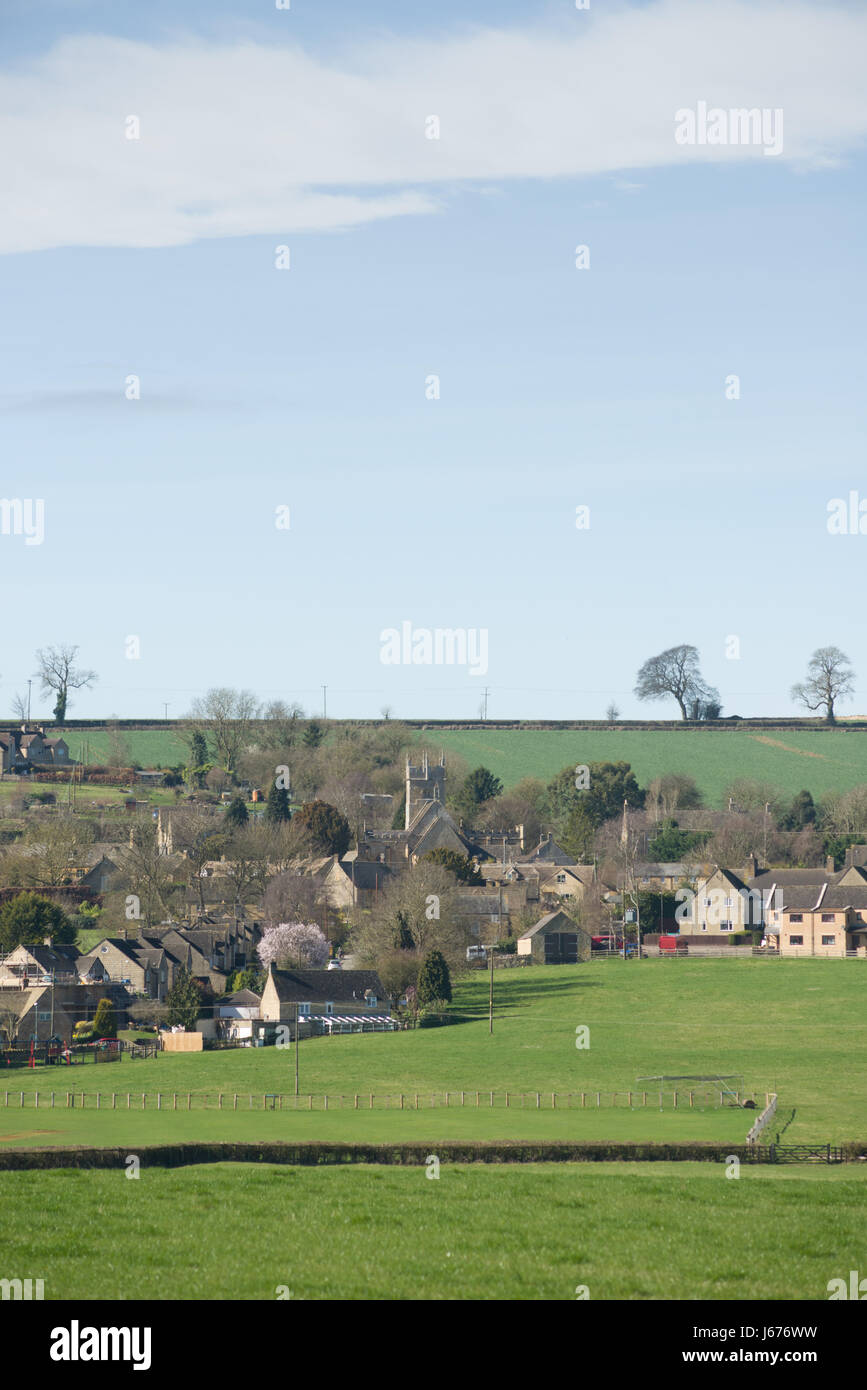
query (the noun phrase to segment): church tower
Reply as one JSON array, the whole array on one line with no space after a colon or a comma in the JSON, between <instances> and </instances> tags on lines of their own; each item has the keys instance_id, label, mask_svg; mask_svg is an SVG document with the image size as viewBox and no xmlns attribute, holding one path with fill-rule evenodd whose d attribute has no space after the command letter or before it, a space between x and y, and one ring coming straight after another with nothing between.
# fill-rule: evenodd
<instances>
[{"instance_id":1,"label":"church tower","mask_svg":"<svg viewBox=\"0 0 867 1390\"><path fill-rule=\"evenodd\" d=\"M442 752L439 765L431 765L426 751L419 766L413 766L407 756L406 763L405 804L405 829L409 829L411 822L424 802L433 800L445 803L445 756Z\"/></svg>"}]
</instances>

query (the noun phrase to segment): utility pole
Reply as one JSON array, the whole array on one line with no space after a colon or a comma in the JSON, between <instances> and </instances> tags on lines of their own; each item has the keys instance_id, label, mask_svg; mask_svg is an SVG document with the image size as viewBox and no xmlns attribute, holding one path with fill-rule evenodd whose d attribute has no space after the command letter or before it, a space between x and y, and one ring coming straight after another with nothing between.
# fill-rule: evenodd
<instances>
[{"instance_id":1,"label":"utility pole","mask_svg":"<svg viewBox=\"0 0 867 1390\"><path fill-rule=\"evenodd\" d=\"M322 684L323 694L323 719L327 719L327 685Z\"/></svg>"},{"instance_id":2,"label":"utility pole","mask_svg":"<svg viewBox=\"0 0 867 1390\"><path fill-rule=\"evenodd\" d=\"M164 717L166 721L168 717L167 713L170 702L164 702Z\"/></svg>"},{"instance_id":3,"label":"utility pole","mask_svg":"<svg viewBox=\"0 0 867 1390\"><path fill-rule=\"evenodd\" d=\"M299 1031L299 1009L297 1001L295 1007L295 1096L297 1097L299 1093L299 1044L300 1040Z\"/></svg>"},{"instance_id":4,"label":"utility pole","mask_svg":"<svg viewBox=\"0 0 867 1390\"><path fill-rule=\"evenodd\" d=\"M489 1013L489 1034L492 1035L493 1031L493 1010L494 988L494 955L493 946L488 947L490 963Z\"/></svg>"},{"instance_id":5,"label":"utility pole","mask_svg":"<svg viewBox=\"0 0 867 1390\"><path fill-rule=\"evenodd\" d=\"M487 704L489 692L489 688L485 687L483 695L483 721L487 721Z\"/></svg>"},{"instance_id":6,"label":"utility pole","mask_svg":"<svg viewBox=\"0 0 867 1390\"><path fill-rule=\"evenodd\" d=\"M29 726L31 715L31 694L32 680L28 679L27 721Z\"/></svg>"}]
</instances>

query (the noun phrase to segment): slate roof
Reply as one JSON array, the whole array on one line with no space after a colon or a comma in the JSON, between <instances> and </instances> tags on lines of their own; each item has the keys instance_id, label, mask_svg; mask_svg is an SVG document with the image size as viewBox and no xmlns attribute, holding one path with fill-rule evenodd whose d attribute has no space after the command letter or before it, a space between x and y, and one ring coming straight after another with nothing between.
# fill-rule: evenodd
<instances>
[{"instance_id":1,"label":"slate roof","mask_svg":"<svg viewBox=\"0 0 867 1390\"><path fill-rule=\"evenodd\" d=\"M271 968L269 974L274 983L280 1002L306 1002L325 1001L337 1003L362 1003L366 992L370 990L381 999L386 999L386 992L376 970L322 970L290 971Z\"/></svg>"},{"instance_id":2,"label":"slate roof","mask_svg":"<svg viewBox=\"0 0 867 1390\"><path fill-rule=\"evenodd\" d=\"M544 915L531 927L521 934L520 940L532 937L538 933L544 933L555 924L557 918L562 920L556 925L556 930L580 932L584 931L561 909L557 909Z\"/></svg>"}]
</instances>

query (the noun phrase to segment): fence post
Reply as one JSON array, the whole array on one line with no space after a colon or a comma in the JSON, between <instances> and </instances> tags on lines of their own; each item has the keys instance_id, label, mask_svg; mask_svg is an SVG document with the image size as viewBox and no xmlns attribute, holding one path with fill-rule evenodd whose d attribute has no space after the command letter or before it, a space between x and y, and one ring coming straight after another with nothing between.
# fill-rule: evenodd
<instances>
[{"instance_id":1,"label":"fence post","mask_svg":"<svg viewBox=\"0 0 867 1390\"><path fill-rule=\"evenodd\" d=\"M237 1111L237 1106L238 1098L237 1094L233 1094L233 1110Z\"/></svg>"},{"instance_id":2,"label":"fence post","mask_svg":"<svg viewBox=\"0 0 867 1390\"><path fill-rule=\"evenodd\" d=\"M464 1106L465 1102L465 1095L464 1091L461 1091L461 1106Z\"/></svg>"},{"instance_id":3,"label":"fence post","mask_svg":"<svg viewBox=\"0 0 867 1390\"><path fill-rule=\"evenodd\" d=\"M597 1108L599 1108L601 1103L600 1098L600 1094L597 1090L596 1097L596 1102Z\"/></svg>"},{"instance_id":4,"label":"fence post","mask_svg":"<svg viewBox=\"0 0 867 1390\"><path fill-rule=\"evenodd\" d=\"M374 1098L372 1094L369 1097L369 1108L372 1110L374 1107Z\"/></svg>"},{"instance_id":5,"label":"fence post","mask_svg":"<svg viewBox=\"0 0 867 1390\"><path fill-rule=\"evenodd\" d=\"M401 1092L399 1099L399 1108L402 1110L404 1107L404 1097Z\"/></svg>"},{"instance_id":6,"label":"fence post","mask_svg":"<svg viewBox=\"0 0 867 1390\"><path fill-rule=\"evenodd\" d=\"M173 1110L177 1111L177 1093L173 1093Z\"/></svg>"},{"instance_id":7,"label":"fence post","mask_svg":"<svg viewBox=\"0 0 867 1390\"><path fill-rule=\"evenodd\" d=\"M555 1093L552 1093L552 1109L556 1109L555 1098Z\"/></svg>"},{"instance_id":8,"label":"fence post","mask_svg":"<svg viewBox=\"0 0 867 1390\"><path fill-rule=\"evenodd\" d=\"M582 1092L581 1095L581 1107L586 1109L586 1094Z\"/></svg>"},{"instance_id":9,"label":"fence post","mask_svg":"<svg viewBox=\"0 0 867 1390\"><path fill-rule=\"evenodd\" d=\"M358 1110L358 1098L359 1100L358 1094L355 1094L354 1099L354 1109Z\"/></svg>"},{"instance_id":10,"label":"fence post","mask_svg":"<svg viewBox=\"0 0 867 1390\"><path fill-rule=\"evenodd\" d=\"M536 1093L536 1107L540 1109L540 1093Z\"/></svg>"},{"instance_id":11,"label":"fence post","mask_svg":"<svg viewBox=\"0 0 867 1390\"><path fill-rule=\"evenodd\" d=\"M506 1108L509 1108L509 1094L507 1091L505 1094L505 1102Z\"/></svg>"},{"instance_id":12,"label":"fence post","mask_svg":"<svg viewBox=\"0 0 867 1390\"><path fill-rule=\"evenodd\" d=\"M490 1107L493 1108L494 1104L494 1093L492 1090L490 1093Z\"/></svg>"},{"instance_id":13,"label":"fence post","mask_svg":"<svg viewBox=\"0 0 867 1390\"><path fill-rule=\"evenodd\" d=\"M324 1108L327 1112L328 1106L328 1096L326 1093L324 1096Z\"/></svg>"},{"instance_id":14,"label":"fence post","mask_svg":"<svg viewBox=\"0 0 867 1390\"><path fill-rule=\"evenodd\" d=\"M24 1093L22 1090L20 1093L20 1108L24 1108Z\"/></svg>"},{"instance_id":15,"label":"fence post","mask_svg":"<svg viewBox=\"0 0 867 1390\"><path fill-rule=\"evenodd\" d=\"M112 1109L115 1110L116 1108L116 1093L112 1093Z\"/></svg>"},{"instance_id":16,"label":"fence post","mask_svg":"<svg viewBox=\"0 0 867 1390\"><path fill-rule=\"evenodd\" d=\"M694 1107L694 1094L691 1090L688 1094L689 1094L689 1107L692 1108Z\"/></svg>"},{"instance_id":17,"label":"fence post","mask_svg":"<svg viewBox=\"0 0 867 1390\"><path fill-rule=\"evenodd\" d=\"M161 1108L161 1093L157 1093L157 1109L160 1110Z\"/></svg>"},{"instance_id":18,"label":"fence post","mask_svg":"<svg viewBox=\"0 0 867 1390\"><path fill-rule=\"evenodd\" d=\"M38 1108L39 1102L39 1094L38 1089L34 1094L35 1107L33 1108Z\"/></svg>"},{"instance_id":19,"label":"fence post","mask_svg":"<svg viewBox=\"0 0 867 1390\"><path fill-rule=\"evenodd\" d=\"M99 1092L97 1092L96 1097L96 1107L98 1111L100 1108L100 1102L101 1096Z\"/></svg>"},{"instance_id":20,"label":"fence post","mask_svg":"<svg viewBox=\"0 0 867 1390\"><path fill-rule=\"evenodd\" d=\"M54 1108L55 1100L55 1093L52 1091L50 1094L50 1108Z\"/></svg>"},{"instance_id":21,"label":"fence post","mask_svg":"<svg viewBox=\"0 0 867 1390\"><path fill-rule=\"evenodd\" d=\"M673 1108L676 1109L678 1108L678 1094L676 1089L673 1094Z\"/></svg>"},{"instance_id":22,"label":"fence post","mask_svg":"<svg viewBox=\"0 0 867 1390\"><path fill-rule=\"evenodd\" d=\"M630 1109L632 1106L632 1094L630 1090L627 1094L628 1100L628 1105Z\"/></svg>"},{"instance_id":23,"label":"fence post","mask_svg":"<svg viewBox=\"0 0 867 1390\"><path fill-rule=\"evenodd\" d=\"M131 1094L127 1092L127 1109L130 1109L131 1105Z\"/></svg>"},{"instance_id":24,"label":"fence post","mask_svg":"<svg viewBox=\"0 0 867 1390\"><path fill-rule=\"evenodd\" d=\"M477 1090L476 1095L476 1105L478 1108L480 1101L480 1094Z\"/></svg>"},{"instance_id":25,"label":"fence post","mask_svg":"<svg viewBox=\"0 0 867 1390\"><path fill-rule=\"evenodd\" d=\"M308 1107L312 1112L313 1106L313 1098L311 1093L308 1097L308 1101L309 1103Z\"/></svg>"},{"instance_id":26,"label":"fence post","mask_svg":"<svg viewBox=\"0 0 867 1390\"><path fill-rule=\"evenodd\" d=\"M218 1095L218 1109L222 1110L223 1106L223 1094L221 1091Z\"/></svg>"},{"instance_id":27,"label":"fence post","mask_svg":"<svg viewBox=\"0 0 867 1390\"><path fill-rule=\"evenodd\" d=\"M146 1108L146 1094L142 1093L141 1097L142 1105L142 1109L145 1110Z\"/></svg>"}]
</instances>

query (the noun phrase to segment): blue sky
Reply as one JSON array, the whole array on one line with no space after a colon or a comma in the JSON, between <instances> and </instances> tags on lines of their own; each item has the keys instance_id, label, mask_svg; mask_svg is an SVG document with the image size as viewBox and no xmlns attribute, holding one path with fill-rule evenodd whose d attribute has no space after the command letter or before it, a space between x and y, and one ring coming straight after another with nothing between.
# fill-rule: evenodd
<instances>
[{"instance_id":1,"label":"blue sky","mask_svg":"<svg viewBox=\"0 0 867 1390\"><path fill-rule=\"evenodd\" d=\"M475 716L486 685L489 717L601 717L612 698L625 716L666 713L631 696L638 665L663 647L690 641L730 714L794 713L787 694L817 645L841 645L860 676L850 713L867 711L867 656L861 598L867 537L827 534L828 500L867 488L864 460L864 60L854 43L864 11L825 5L690 5L532 6L294 4L289 13L240 4L69 4L5 6L0 115L14 136L3 183L12 190L0 263L4 496L45 499L45 542L0 534L5 613L0 702L25 686L38 645L72 641L101 680L70 707L78 715L181 715L209 685L235 685L318 709L326 682L329 715ZM672 136L674 110L700 101L784 109L785 151L678 149ZM487 629L489 670L382 664L380 633L405 621L417 628ZM140 115L141 140L124 139L124 118ZM440 141L424 140L429 113L441 117ZM275 269L276 246L290 246L291 270ZM575 270L576 245L590 246L590 269ZM576 506L590 506L590 530L575 529ZM124 398L129 375L140 377L141 399ZM291 508L290 530L274 527L279 505ZM125 658L127 636L140 637L140 659ZM730 373L740 376L740 399L725 398ZM440 377L440 399L425 399L429 375ZM725 658L729 636L739 637L740 660Z\"/></svg>"}]
</instances>

